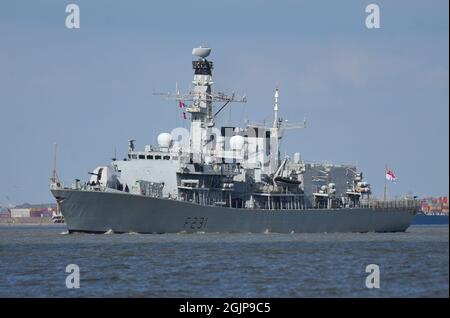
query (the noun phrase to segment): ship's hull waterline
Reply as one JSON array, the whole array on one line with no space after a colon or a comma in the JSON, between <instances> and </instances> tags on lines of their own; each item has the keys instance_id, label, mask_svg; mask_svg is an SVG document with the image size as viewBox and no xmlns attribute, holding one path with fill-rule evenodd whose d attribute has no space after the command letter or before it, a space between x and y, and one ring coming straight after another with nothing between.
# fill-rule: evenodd
<instances>
[{"instance_id":1,"label":"ship's hull waterline","mask_svg":"<svg viewBox=\"0 0 450 318\"><path fill-rule=\"evenodd\" d=\"M60 203L61 211L65 219L69 232L82 232L103 233L110 231L117 233L135 232L140 233L170 233L193 232L230 233L304 233L359 232L403 232L409 227L416 213L413 209L404 208L386 209L358 208L289 210L271 210L241 209L198 205L192 203L167 199L162 199L126 193L58 189L51 192Z\"/></svg>"}]
</instances>

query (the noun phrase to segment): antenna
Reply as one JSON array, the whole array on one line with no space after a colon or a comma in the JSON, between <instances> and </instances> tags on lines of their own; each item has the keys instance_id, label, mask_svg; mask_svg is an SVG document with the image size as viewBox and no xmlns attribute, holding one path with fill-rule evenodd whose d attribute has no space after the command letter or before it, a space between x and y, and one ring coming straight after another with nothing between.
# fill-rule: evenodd
<instances>
[{"instance_id":1,"label":"antenna","mask_svg":"<svg viewBox=\"0 0 450 318\"><path fill-rule=\"evenodd\" d=\"M279 104L279 90L277 85L274 96L275 99L274 104L274 121L273 126L274 128L278 128L280 124L280 121L278 116Z\"/></svg>"},{"instance_id":2,"label":"antenna","mask_svg":"<svg viewBox=\"0 0 450 318\"><path fill-rule=\"evenodd\" d=\"M206 58L211 54L211 48L206 46L200 46L192 49L192 54L200 59L192 62L194 73L193 90L186 93L180 92L177 84L175 88L175 94L171 93L153 93L153 95L160 95L164 97L168 100L173 100L185 103L186 102L193 102L190 106L185 109L186 114L187 112L195 115L191 117L191 121L196 120L202 120L210 127L214 126L214 119L228 104L236 102L247 102L247 96L237 96L234 92L230 95L222 92L212 93L212 76L213 62L207 61ZM222 105L219 110L214 113L212 103L221 103Z\"/></svg>"},{"instance_id":3,"label":"antenna","mask_svg":"<svg viewBox=\"0 0 450 318\"><path fill-rule=\"evenodd\" d=\"M54 183L58 182L58 177L56 169L56 165L57 151L57 143L54 143L54 153L53 164L52 169L51 182Z\"/></svg>"},{"instance_id":4,"label":"antenna","mask_svg":"<svg viewBox=\"0 0 450 318\"><path fill-rule=\"evenodd\" d=\"M175 100L175 125L178 126L179 120L179 114L178 105L177 105L179 102L178 103L176 98ZM178 86L178 82L176 79L175 84L175 92L177 98L180 94Z\"/></svg>"},{"instance_id":5,"label":"antenna","mask_svg":"<svg viewBox=\"0 0 450 318\"><path fill-rule=\"evenodd\" d=\"M274 118L273 125L269 127L269 124L265 122L261 123L247 121L247 127L260 128L269 129L273 128L277 128L281 131L293 129L301 129L306 128L306 119L301 123L289 123L287 120L283 121L279 118L279 95L280 97L279 90L278 86L277 84L274 96L274 105L273 109L274 113Z\"/></svg>"}]
</instances>

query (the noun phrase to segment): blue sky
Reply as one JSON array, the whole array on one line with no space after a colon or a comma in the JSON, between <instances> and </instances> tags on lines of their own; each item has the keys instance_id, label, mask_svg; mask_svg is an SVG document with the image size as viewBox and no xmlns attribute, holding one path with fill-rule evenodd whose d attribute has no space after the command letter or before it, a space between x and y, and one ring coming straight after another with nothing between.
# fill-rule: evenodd
<instances>
[{"instance_id":1,"label":"blue sky","mask_svg":"<svg viewBox=\"0 0 450 318\"><path fill-rule=\"evenodd\" d=\"M211 57L215 64L215 89L246 94L249 102L244 106L237 104L222 113L221 123L242 123L243 119L261 120L272 117L273 90L277 84L280 88L281 114L292 122L307 119L308 129L288 132L283 144L283 152L299 151L306 160L358 164L378 195L383 191L385 161L396 173L400 180L388 189L392 196L410 192L419 195L448 195L449 183L449 106L448 1L157 1L18 1L0 1L0 203L42 202L53 201L48 188L54 142L59 144L58 169L60 178L69 183L77 177L87 178L87 172L113 158L115 148L120 158L125 156L127 139L136 138L138 147L154 142L159 132L169 131L182 121L174 103L164 101L151 93L173 90L177 80L182 90L188 90L192 76L190 51L193 47L206 42L213 50ZM71 31L65 27L65 6L71 2L80 5L81 29ZM365 28L365 6L370 3L379 4L381 12L381 30Z\"/></svg>"}]
</instances>

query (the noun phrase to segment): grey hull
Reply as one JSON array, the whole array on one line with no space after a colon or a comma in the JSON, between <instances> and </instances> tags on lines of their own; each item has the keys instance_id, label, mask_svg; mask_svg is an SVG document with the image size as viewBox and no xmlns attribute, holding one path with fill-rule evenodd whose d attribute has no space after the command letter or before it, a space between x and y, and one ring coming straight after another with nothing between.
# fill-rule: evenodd
<instances>
[{"instance_id":1,"label":"grey hull","mask_svg":"<svg viewBox=\"0 0 450 318\"><path fill-rule=\"evenodd\" d=\"M122 192L118 193L72 190L52 190L53 195L60 201L60 207L69 231L74 232L105 232L111 230L115 232L162 233L195 232L259 233L267 232L282 233L348 232L397 232L404 231L408 228L416 214L413 209L381 209L359 208L289 210L266 210L244 209L204 206L186 202L135 195Z\"/></svg>"}]
</instances>

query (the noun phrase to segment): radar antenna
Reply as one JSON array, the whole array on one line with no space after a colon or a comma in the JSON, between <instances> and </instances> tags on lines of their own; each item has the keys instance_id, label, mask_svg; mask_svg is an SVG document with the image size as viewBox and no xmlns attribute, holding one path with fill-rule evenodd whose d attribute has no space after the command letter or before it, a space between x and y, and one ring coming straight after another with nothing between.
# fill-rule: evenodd
<instances>
[{"instance_id":1,"label":"radar antenna","mask_svg":"<svg viewBox=\"0 0 450 318\"><path fill-rule=\"evenodd\" d=\"M253 122L247 121L247 127L270 129L271 128L276 128L281 131L286 130L297 129L301 129L306 128L306 119L301 123L289 123L288 120L282 120L279 116L279 96L280 96L278 87L276 87L274 98L274 120L272 126L268 125L265 121L263 123Z\"/></svg>"},{"instance_id":2,"label":"radar antenna","mask_svg":"<svg viewBox=\"0 0 450 318\"><path fill-rule=\"evenodd\" d=\"M213 63L205 59L211 54L211 48L202 46L192 49L192 54L200 59L192 62L194 71L193 89L187 93L180 93L177 86L175 93L153 93L153 95L158 95L162 96L167 100L174 100L180 102L188 102L189 104L186 111L194 115L197 119L201 117L207 122L209 127L214 125L214 118L229 104L235 102L247 102L247 98L245 95L239 96L233 92L230 95L223 92L212 93L212 87L213 83L212 76ZM213 115L212 104L215 103L224 103Z\"/></svg>"}]
</instances>

